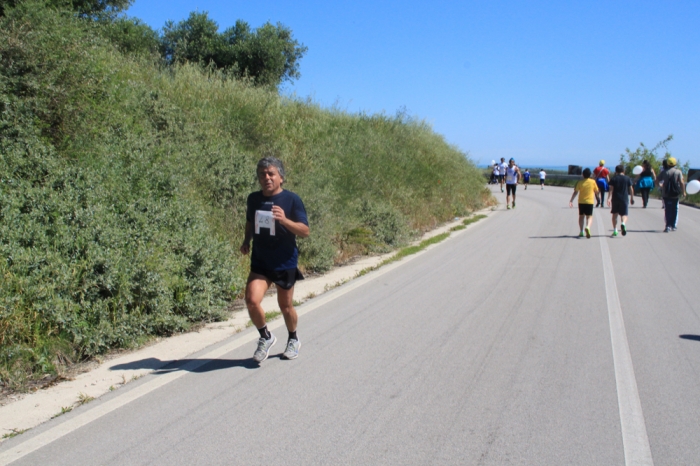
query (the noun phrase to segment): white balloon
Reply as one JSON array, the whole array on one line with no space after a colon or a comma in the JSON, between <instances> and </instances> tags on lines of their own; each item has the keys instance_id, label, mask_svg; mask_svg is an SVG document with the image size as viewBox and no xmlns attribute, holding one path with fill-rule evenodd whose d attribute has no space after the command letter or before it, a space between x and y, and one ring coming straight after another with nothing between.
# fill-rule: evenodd
<instances>
[{"instance_id":1,"label":"white balloon","mask_svg":"<svg viewBox=\"0 0 700 466\"><path fill-rule=\"evenodd\" d=\"M697 193L700 192L700 181L696 180L691 180L686 186L686 193L692 195Z\"/></svg>"},{"instance_id":2,"label":"white balloon","mask_svg":"<svg viewBox=\"0 0 700 466\"><path fill-rule=\"evenodd\" d=\"M633 173L634 175L638 175L642 173L643 171L643 170L642 166L635 166L633 169Z\"/></svg>"}]
</instances>

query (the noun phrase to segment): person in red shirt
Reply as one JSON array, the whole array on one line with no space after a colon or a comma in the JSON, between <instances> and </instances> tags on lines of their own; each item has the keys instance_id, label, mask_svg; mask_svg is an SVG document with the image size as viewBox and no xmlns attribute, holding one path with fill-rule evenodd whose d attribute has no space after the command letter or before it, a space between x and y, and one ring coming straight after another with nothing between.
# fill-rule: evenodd
<instances>
[{"instance_id":1,"label":"person in red shirt","mask_svg":"<svg viewBox=\"0 0 700 466\"><path fill-rule=\"evenodd\" d=\"M599 191L596 195L596 207L604 207L604 198L605 194L608 190L609 178L609 170L605 166L605 161L600 159L599 166L594 169L593 173L593 177L596 182Z\"/></svg>"}]
</instances>

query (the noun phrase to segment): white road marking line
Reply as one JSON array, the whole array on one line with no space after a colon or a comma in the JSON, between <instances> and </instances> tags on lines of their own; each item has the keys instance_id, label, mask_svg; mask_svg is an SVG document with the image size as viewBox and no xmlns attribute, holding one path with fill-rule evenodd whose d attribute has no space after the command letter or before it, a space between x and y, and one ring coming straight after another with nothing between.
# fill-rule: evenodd
<instances>
[{"instance_id":1,"label":"white road marking line","mask_svg":"<svg viewBox=\"0 0 700 466\"><path fill-rule=\"evenodd\" d=\"M653 465L653 461L635 375L615 279L614 270L607 242L606 231L600 216L596 210L596 217L602 256L610 330L620 417L625 461L625 465Z\"/></svg>"},{"instance_id":2,"label":"white road marking line","mask_svg":"<svg viewBox=\"0 0 700 466\"><path fill-rule=\"evenodd\" d=\"M252 332L236 338L231 342L202 355L179 368L168 373L159 376L123 394L70 419L7 450L0 453L0 465L6 465L19 459L47 445L105 415L128 404L206 364L238 348L259 338L258 334ZM423 251L382 267L378 270L356 279L337 289L327 293L309 303L302 305L298 311L299 316L306 314L389 272L399 266L421 255L421 253L432 248L428 247ZM284 319L279 319L269 325L270 329L274 330L284 325Z\"/></svg>"}]
</instances>

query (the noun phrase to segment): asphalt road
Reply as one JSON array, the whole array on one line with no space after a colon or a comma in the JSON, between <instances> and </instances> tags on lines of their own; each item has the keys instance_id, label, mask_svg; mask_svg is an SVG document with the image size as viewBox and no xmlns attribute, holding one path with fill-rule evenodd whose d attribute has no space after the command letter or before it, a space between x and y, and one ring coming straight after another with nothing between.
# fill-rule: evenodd
<instances>
[{"instance_id":1,"label":"asphalt road","mask_svg":"<svg viewBox=\"0 0 700 466\"><path fill-rule=\"evenodd\" d=\"M157 374L153 374L0 445L0 463L70 465L93 464L165 465L184 464L440 464L617 465L626 464L688 465L700 463L700 299L700 210L681 206L678 232L663 233L661 202L652 200L648 209L632 207L626 237L609 238L612 231L608 209L596 209L592 239L578 239L577 212L567 207L571 189L519 187L516 210L499 212L402 264L383 269L359 283L345 285L302 306L299 333L303 346L297 361L280 360L287 334L282 327L274 330L280 340L261 367L251 362L255 335L248 331Z\"/></svg>"}]
</instances>

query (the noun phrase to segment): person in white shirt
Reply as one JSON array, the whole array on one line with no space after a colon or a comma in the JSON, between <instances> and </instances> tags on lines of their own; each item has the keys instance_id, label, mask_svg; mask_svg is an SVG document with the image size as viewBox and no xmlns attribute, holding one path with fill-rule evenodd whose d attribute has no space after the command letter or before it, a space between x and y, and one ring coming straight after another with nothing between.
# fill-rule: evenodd
<instances>
[{"instance_id":1,"label":"person in white shirt","mask_svg":"<svg viewBox=\"0 0 700 466\"><path fill-rule=\"evenodd\" d=\"M539 174L541 189L544 189L544 185L546 176L546 173L543 168L542 168L539 173Z\"/></svg>"},{"instance_id":2,"label":"person in white shirt","mask_svg":"<svg viewBox=\"0 0 700 466\"><path fill-rule=\"evenodd\" d=\"M510 158L506 172L505 180L506 184L507 202L507 209L511 209L510 198L512 193L513 200L512 203L512 208L514 209L516 205L515 201L516 195L516 190L518 182L521 176L520 172L519 167L516 166L513 158Z\"/></svg>"},{"instance_id":3,"label":"person in white shirt","mask_svg":"<svg viewBox=\"0 0 700 466\"><path fill-rule=\"evenodd\" d=\"M504 158L502 156L501 161L502 162L498 165L499 171L499 180L501 191L502 192L504 192L504 184L506 172L507 167L508 169L508 164L506 163Z\"/></svg>"}]
</instances>

